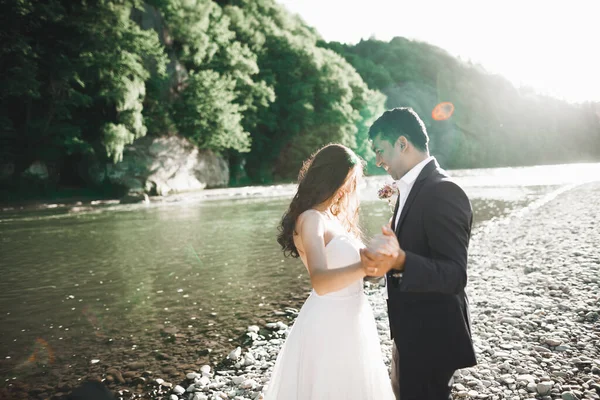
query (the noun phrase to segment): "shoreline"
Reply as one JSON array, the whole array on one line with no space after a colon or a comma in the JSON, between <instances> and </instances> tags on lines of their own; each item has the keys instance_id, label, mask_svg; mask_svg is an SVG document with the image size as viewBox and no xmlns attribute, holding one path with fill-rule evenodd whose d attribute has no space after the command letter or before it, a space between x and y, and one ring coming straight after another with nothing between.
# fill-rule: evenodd
<instances>
[{"instance_id":1,"label":"shoreline","mask_svg":"<svg viewBox=\"0 0 600 400\"><path fill-rule=\"evenodd\" d=\"M557 399L600 398L600 259L593 244L600 242L600 232L593 227L600 226L600 211L587 208L600 194L600 182L562 187L532 205L503 218L490 221L473 233L470 250L468 295L472 305L471 316L474 342L478 358L478 366L456 371L453 389L453 397L480 399L521 399L526 398ZM277 355L292 322L280 318L264 327L250 326L247 333L254 343L245 351L235 348L224 363L224 368L215 374L206 367L201 371L189 371L187 380L174 387L159 380L157 398L195 400L232 399L238 400L261 399ZM391 343L385 301L381 295L381 290L366 283L367 297L373 307L385 362L388 367L391 359ZM575 233L586 232L585 243ZM580 301L581 294L588 294L589 302ZM574 227L570 221L579 222L579 228ZM290 316L297 310L287 310ZM552 254L544 255L542 248Z\"/></svg>"},{"instance_id":2,"label":"shoreline","mask_svg":"<svg viewBox=\"0 0 600 400\"><path fill-rule=\"evenodd\" d=\"M504 186L509 185L519 179L524 180L516 185L529 186L542 186L563 185L582 180L574 177L589 171L591 175L597 175L594 171L600 171L600 163L596 162L586 163L554 164L542 165L459 169L446 171L458 181L463 181L469 186L488 186L484 181L473 182L477 177L472 175L473 171L496 176L503 176L500 182L495 183ZM206 201L243 198L272 198L290 196L294 194L296 186L295 182L277 182L271 184L215 188L196 190L170 194L166 196L155 196L141 195L129 204L144 203L164 203ZM88 188L74 191L75 195L64 197L48 197L10 201L0 201L0 212L15 211L25 211L55 209L78 209L86 210L92 207L128 204L123 198L100 193L92 194L93 190ZM391 178L386 174L368 176L367 182L374 181L380 184ZM549 172L543 176L539 175L538 169L545 169ZM571 170L568 174L562 173L565 166Z\"/></svg>"}]
</instances>

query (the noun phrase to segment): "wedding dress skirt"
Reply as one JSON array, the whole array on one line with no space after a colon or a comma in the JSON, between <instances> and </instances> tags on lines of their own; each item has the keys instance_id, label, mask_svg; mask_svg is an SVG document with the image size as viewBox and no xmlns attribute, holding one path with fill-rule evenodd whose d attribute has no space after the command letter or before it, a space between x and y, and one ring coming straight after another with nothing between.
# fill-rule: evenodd
<instances>
[{"instance_id":1,"label":"wedding dress skirt","mask_svg":"<svg viewBox=\"0 0 600 400\"><path fill-rule=\"evenodd\" d=\"M361 280L339 291L320 296L313 290L301 309L279 354L265 394L265 400L395 400L388 373L383 361L378 334L372 310L363 289ZM326 246L327 263L329 269L344 267L360 261L359 242L349 236L336 236Z\"/></svg>"}]
</instances>

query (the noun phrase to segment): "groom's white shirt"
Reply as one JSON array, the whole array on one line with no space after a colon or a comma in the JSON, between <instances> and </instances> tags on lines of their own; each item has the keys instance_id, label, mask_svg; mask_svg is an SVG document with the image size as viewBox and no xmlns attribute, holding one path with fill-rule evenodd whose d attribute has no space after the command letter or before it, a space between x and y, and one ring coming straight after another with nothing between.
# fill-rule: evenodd
<instances>
[{"instance_id":1,"label":"groom's white shirt","mask_svg":"<svg viewBox=\"0 0 600 400\"><path fill-rule=\"evenodd\" d=\"M416 165L407 173L399 180L396 181L399 191L399 195L400 201L398 210L394 226L397 227L400 216L402 212L404 206L412 188L416 180L425 166L431 161L435 159L432 155Z\"/></svg>"},{"instance_id":2,"label":"groom's white shirt","mask_svg":"<svg viewBox=\"0 0 600 400\"><path fill-rule=\"evenodd\" d=\"M416 180L425 166L431 161L435 159L433 156L430 156L424 160L416 165L407 173L399 180L396 181L399 192L399 205L394 226L397 227L399 220L401 214L407 199L414 184ZM387 288L384 287L383 290L384 294L384 298L388 299ZM387 275L386 278L386 287L387 285Z\"/></svg>"}]
</instances>

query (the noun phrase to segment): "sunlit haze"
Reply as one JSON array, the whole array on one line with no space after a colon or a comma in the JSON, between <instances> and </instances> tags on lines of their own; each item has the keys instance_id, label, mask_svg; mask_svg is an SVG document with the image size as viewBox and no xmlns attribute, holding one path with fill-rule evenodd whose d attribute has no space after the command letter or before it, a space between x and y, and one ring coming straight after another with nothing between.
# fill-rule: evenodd
<instances>
[{"instance_id":1,"label":"sunlit haze","mask_svg":"<svg viewBox=\"0 0 600 400\"><path fill-rule=\"evenodd\" d=\"M554 2L535 0L510 0L500 1L462 0L447 1L433 0L380 0L358 1L336 0L277 0L290 11L298 14L310 25L316 28L325 40L352 43L372 37L386 41L396 36L423 41L439 46L452 54L482 65L486 70L503 75L517 86L529 86L540 92L574 102L591 100L600 101L600 56L599 52L600 24L597 20L600 13L600 0L574 0L567 2Z\"/></svg>"}]
</instances>

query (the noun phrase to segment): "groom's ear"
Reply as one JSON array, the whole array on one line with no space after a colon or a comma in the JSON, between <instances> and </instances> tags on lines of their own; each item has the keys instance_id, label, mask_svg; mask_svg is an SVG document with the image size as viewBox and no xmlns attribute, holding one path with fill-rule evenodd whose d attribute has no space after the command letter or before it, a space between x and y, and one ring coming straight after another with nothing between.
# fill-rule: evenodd
<instances>
[{"instance_id":1,"label":"groom's ear","mask_svg":"<svg viewBox=\"0 0 600 400\"><path fill-rule=\"evenodd\" d=\"M407 141L406 137L402 136L399 136L395 144L397 146L398 146L401 151L403 151L407 146Z\"/></svg>"}]
</instances>

